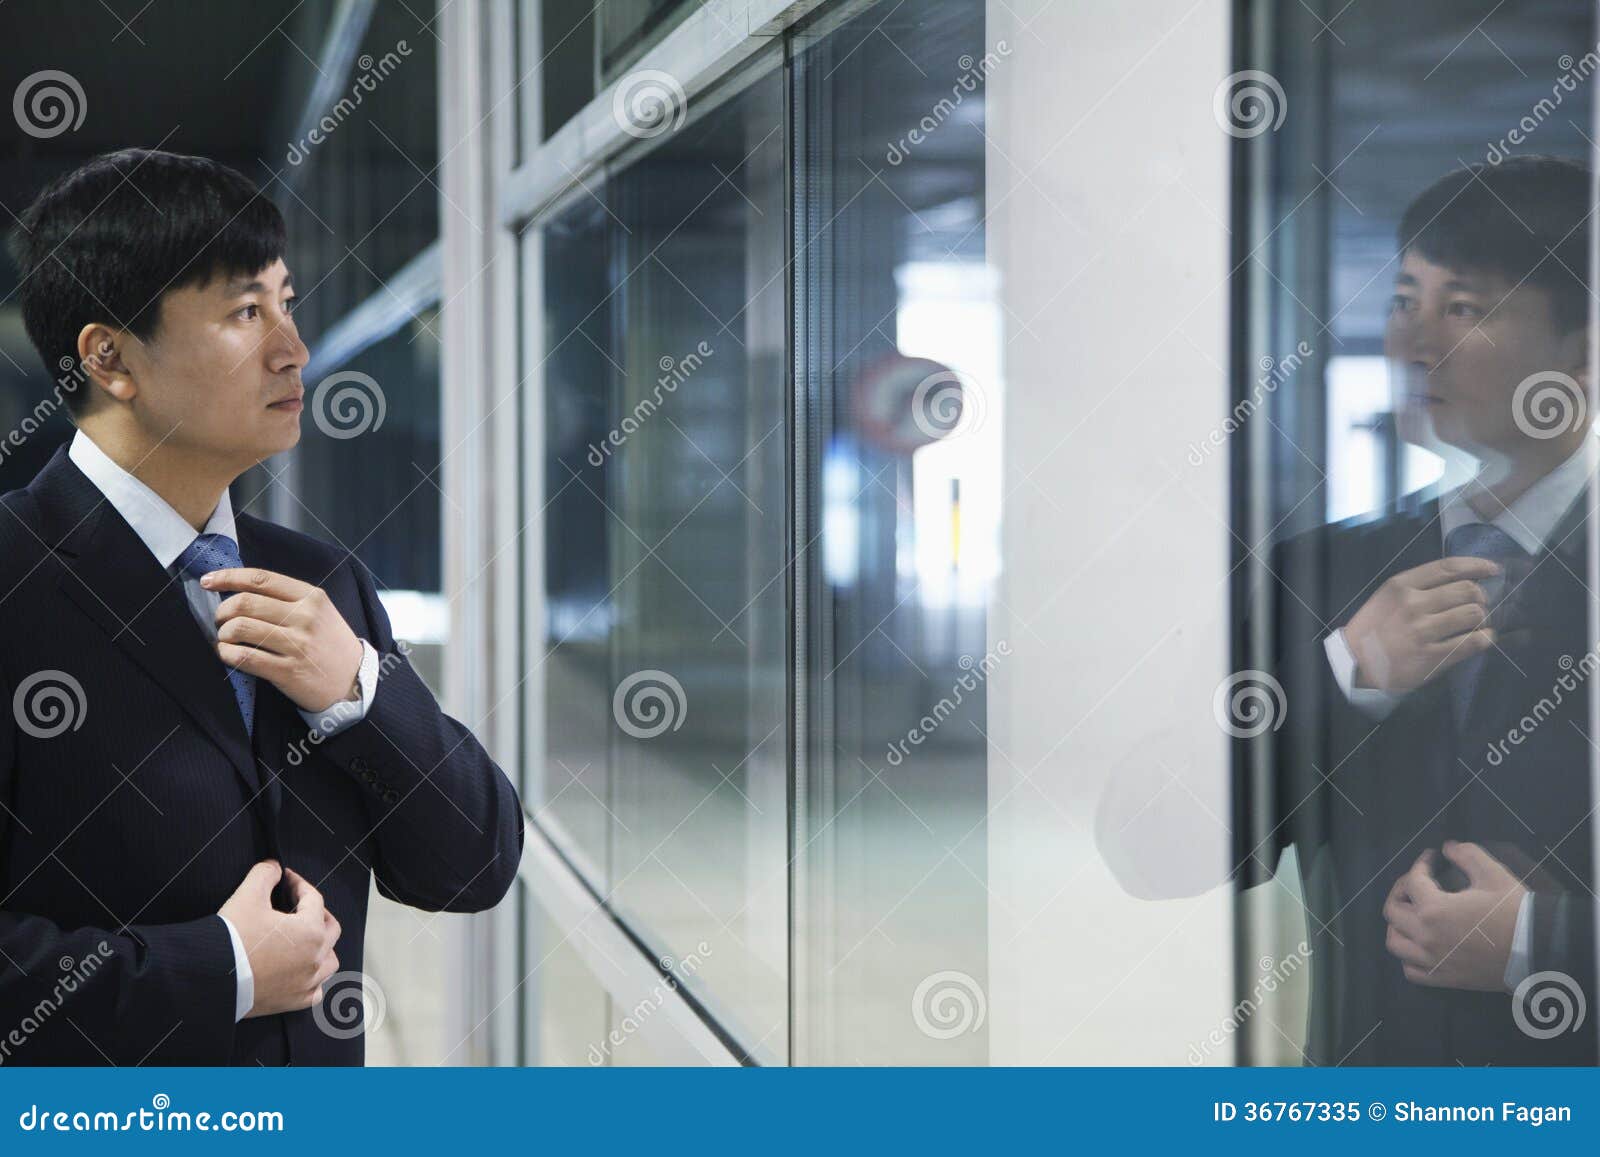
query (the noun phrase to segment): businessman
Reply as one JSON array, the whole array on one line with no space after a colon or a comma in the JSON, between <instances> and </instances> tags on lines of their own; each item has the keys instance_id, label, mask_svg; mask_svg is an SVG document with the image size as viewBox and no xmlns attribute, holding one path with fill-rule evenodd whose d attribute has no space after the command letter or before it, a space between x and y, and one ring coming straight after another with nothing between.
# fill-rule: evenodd
<instances>
[{"instance_id":1,"label":"businessman","mask_svg":"<svg viewBox=\"0 0 1600 1157\"><path fill-rule=\"evenodd\" d=\"M1588 172L1558 159L1532 157L1454 171L1420 194L1401 219L1397 272L1385 339L1402 430L1460 448L1477 461L1477 475L1462 486L1408 495L1388 511L1326 526L1281 544L1272 555L1274 674L1285 690L1285 724L1261 740L1273 744L1276 805L1268 837L1247 850L1249 879L1262 880L1288 846L1297 850L1314 953L1309 1057L1319 1064L1596 1064L1591 766L1595 749L1586 682L1597 664L1588 579L1588 508L1594 467L1588 325L1591 196ZM1561 1025L1560 1000L1575 1011Z\"/></svg>"},{"instance_id":2,"label":"businessman","mask_svg":"<svg viewBox=\"0 0 1600 1157\"><path fill-rule=\"evenodd\" d=\"M0 498L0 1033L0 1064L362 1064L360 1015L334 989L361 972L369 881L388 897L430 911L474 912L494 906L512 885L522 846L521 806L511 785L465 726L443 714L396 642L370 573L349 553L233 509L227 488L243 471L299 441L306 349L296 330L282 216L240 173L203 159L135 148L98 157L41 192L14 232L26 331L49 369L69 371L78 386L66 395L76 434L24 489Z\"/></svg>"}]
</instances>

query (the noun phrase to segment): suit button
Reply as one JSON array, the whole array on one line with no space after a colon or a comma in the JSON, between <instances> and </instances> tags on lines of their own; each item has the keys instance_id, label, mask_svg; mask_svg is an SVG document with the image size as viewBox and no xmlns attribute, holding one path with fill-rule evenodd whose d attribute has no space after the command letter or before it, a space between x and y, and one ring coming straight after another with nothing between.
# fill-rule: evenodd
<instances>
[{"instance_id":1,"label":"suit button","mask_svg":"<svg viewBox=\"0 0 1600 1157\"><path fill-rule=\"evenodd\" d=\"M369 768L362 769L361 777L364 782L370 784L376 783L377 779L376 773Z\"/></svg>"},{"instance_id":2,"label":"suit button","mask_svg":"<svg viewBox=\"0 0 1600 1157\"><path fill-rule=\"evenodd\" d=\"M398 792L391 788L383 790L381 799L387 804L395 804L400 798Z\"/></svg>"},{"instance_id":3,"label":"suit button","mask_svg":"<svg viewBox=\"0 0 1600 1157\"><path fill-rule=\"evenodd\" d=\"M368 766L365 760L359 757L355 757L350 761L350 768L358 773L366 773L368 770Z\"/></svg>"}]
</instances>

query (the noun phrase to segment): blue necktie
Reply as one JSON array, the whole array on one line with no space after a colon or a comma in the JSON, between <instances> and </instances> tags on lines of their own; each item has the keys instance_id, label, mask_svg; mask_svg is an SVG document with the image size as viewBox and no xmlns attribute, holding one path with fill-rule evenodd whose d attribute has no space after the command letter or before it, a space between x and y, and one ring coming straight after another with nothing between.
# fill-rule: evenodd
<instances>
[{"instance_id":1,"label":"blue necktie","mask_svg":"<svg viewBox=\"0 0 1600 1157\"><path fill-rule=\"evenodd\" d=\"M219 534L199 534L176 561L181 574L188 578L196 579L212 571L243 566L237 544L229 537ZM256 691L254 676L230 667L228 676L247 730L253 736L253 719Z\"/></svg>"},{"instance_id":2,"label":"blue necktie","mask_svg":"<svg viewBox=\"0 0 1600 1157\"><path fill-rule=\"evenodd\" d=\"M1459 526L1446 537L1445 556L1466 556L1493 560L1505 567L1510 560L1527 558L1526 552L1505 532L1492 524L1477 522ZM1488 657L1487 651L1475 655L1456 665L1449 673L1456 727L1458 732L1462 729ZM1480 580L1492 612L1505 594L1506 575Z\"/></svg>"}]
</instances>

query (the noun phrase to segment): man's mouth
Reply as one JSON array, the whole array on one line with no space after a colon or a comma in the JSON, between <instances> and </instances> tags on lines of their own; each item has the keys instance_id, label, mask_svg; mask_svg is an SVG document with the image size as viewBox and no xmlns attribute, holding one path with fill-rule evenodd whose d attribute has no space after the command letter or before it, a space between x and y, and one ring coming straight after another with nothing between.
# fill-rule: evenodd
<instances>
[{"instance_id":1,"label":"man's mouth","mask_svg":"<svg viewBox=\"0 0 1600 1157\"><path fill-rule=\"evenodd\" d=\"M268 408L275 409L286 412L299 412L303 407L303 392L302 392L270 404Z\"/></svg>"}]
</instances>

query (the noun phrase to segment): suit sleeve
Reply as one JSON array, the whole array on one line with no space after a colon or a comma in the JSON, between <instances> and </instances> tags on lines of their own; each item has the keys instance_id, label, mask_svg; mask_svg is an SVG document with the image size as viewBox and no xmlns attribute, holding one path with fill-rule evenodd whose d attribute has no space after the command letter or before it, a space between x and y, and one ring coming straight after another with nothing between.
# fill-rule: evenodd
<instances>
[{"instance_id":1,"label":"suit sleeve","mask_svg":"<svg viewBox=\"0 0 1600 1157\"><path fill-rule=\"evenodd\" d=\"M0 1012L0 1063L42 1063L79 1065L226 1064L233 1047L236 985L233 954L225 923L214 914L178 924L64 928L46 917L17 910L10 901L18 885L9 855L16 827L17 773L15 723L7 680L0 674L0 834Z\"/></svg>"},{"instance_id":2,"label":"suit sleeve","mask_svg":"<svg viewBox=\"0 0 1600 1157\"><path fill-rule=\"evenodd\" d=\"M358 782L368 805L376 851L374 869L380 893L392 899L430 911L473 912L491 908L502 899L514 881L522 850L524 820L520 802L510 781L467 728L444 713L397 643L368 568L351 558L366 624L351 624L376 650L380 659L377 689L367 716L321 743L322 753Z\"/></svg>"}]
</instances>

